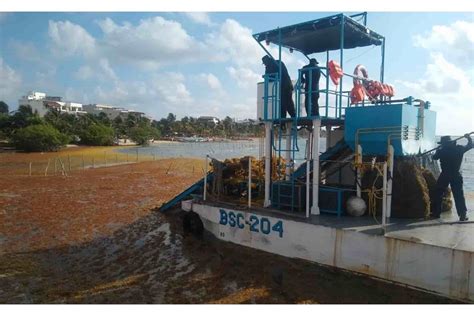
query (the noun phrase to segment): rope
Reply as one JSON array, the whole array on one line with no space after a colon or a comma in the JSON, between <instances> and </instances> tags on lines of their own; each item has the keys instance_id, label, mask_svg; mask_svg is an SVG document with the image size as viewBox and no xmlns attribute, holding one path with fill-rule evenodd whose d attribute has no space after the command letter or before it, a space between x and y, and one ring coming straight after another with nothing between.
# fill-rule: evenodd
<instances>
[{"instance_id":1,"label":"rope","mask_svg":"<svg viewBox=\"0 0 474 316\"><path fill-rule=\"evenodd\" d=\"M351 61L364 55L376 47L377 46L373 45L371 47L360 54L354 57L344 61L346 62L344 63L347 63Z\"/></svg>"}]
</instances>

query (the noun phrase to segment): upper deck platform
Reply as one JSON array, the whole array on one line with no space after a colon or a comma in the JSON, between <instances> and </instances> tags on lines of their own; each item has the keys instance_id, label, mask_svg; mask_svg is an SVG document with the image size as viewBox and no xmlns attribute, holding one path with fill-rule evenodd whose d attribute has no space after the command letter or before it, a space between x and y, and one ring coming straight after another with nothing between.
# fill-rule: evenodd
<instances>
[{"instance_id":1,"label":"upper deck platform","mask_svg":"<svg viewBox=\"0 0 474 316\"><path fill-rule=\"evenodd\" d=\"M343 14L340 14L331 16L279 28L259 33L253 35L258 42L264 41L299 51L305 55L341 49L349 49L374 45L378 46L383 44L384 37L366 27L365 23L362 24L356 21L350 16Z\"/></svg>"}]
</instances>

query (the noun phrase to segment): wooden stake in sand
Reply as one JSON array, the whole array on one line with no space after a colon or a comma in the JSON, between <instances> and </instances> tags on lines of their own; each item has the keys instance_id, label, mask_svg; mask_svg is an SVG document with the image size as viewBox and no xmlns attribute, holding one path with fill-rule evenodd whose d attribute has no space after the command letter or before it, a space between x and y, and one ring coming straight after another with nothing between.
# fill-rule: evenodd
<instances>
[{"instance_id":1,"label":"wooden stake in sand","mask_svg":"<svg viewBox=\"0 0 474 316\"><path fill-rule=\"evenodd\" d=\"M64 164L60 158L58 158L61 165L62 169L61 171L63 176L68 176L67 173L66 169Z\"/></svg>"},{"instance_id":2,"label":"wooden stake in sand","mask_svg":"<svg viewBox=\"0 0 474 316\"><path fill-rule=\"evenodd\" d=\"M44 175L47 176L48 169L50 164L50 159L48 159L47 166L46 166Z\"/></svg>"}]
</instances>

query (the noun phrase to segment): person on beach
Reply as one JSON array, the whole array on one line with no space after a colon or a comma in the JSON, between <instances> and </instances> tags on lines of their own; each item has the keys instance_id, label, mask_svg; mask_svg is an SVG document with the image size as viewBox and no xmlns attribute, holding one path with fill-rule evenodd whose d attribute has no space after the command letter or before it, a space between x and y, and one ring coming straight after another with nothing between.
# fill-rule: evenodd
<instances>
[{"instance_id":1,"label":"person on beach","mask_svg":"<svg viewBox=\"0 0 474 316\"><path fill-rule=\"evenodd\" d=\"M285 64L281 61L281 114L280 118L286 118L287 111L291 117L295 117L295 106L292 98L293 86L292 82ZM265 66L265 75L270 74L278 74L280 67L280 61L274 60L270 56L266 55L262 58L262 61Z\"/></svg>"},{"instance_id":2,"label":"person on beach","mask_svg":"<svg viewBox=\"0 0 474 316\"><path fill-rule=\"evenodd\" d=\"M308 117L313 116L319 116L319 105L318 101L320 96L319 87L319 83L321 74L320 69L318 66L318 62L315 58L311 58L308 65L303 66L301 73L301 81L304 86L305 94L305 106L306 112Z\"/></svg>"},{"instance_id":3,"label":"person on beach","mask_svg":"<svg viewBox=\"0 0 474 316\"><path fill-rule=\"evenodd\" d=\"M442 136L440 142L439 141L440 147L433 156L434 160L440 160L442 171L437 181L434 205L433 218L440 218L442 198L446 189L450 184L455 203L456 208L460 221L467 221L467 209L463 191L463 178L460 169L464 153L473 148L473 143L469 134L465 134L464 137L467 138L468 142L466 146L457 145L455 141L452 141L450 136Z\"/></svg>"}]
</instances>

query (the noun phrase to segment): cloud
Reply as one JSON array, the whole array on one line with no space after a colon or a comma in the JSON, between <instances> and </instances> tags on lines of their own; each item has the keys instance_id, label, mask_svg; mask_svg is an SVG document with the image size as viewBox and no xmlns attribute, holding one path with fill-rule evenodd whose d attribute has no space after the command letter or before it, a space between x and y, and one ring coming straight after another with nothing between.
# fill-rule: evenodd
<instances>
[{"instance_id":1,"label":"cloud","mask_svg":"<svg viewBox=\"0 0 474 316\"><path fill-rule=\"evenodd\" d=\"M93 78L94 74L94 73L93 69L89 66L88 65L84 65L80 67L73 75L76 79L83 80L87 80Z\"/></svg>"},{"instance_id":2,"label":"cloud","mask_svg":"<svg viewBox=\"0 0 474 316\"><path fill-rule=\"evenodd\" d=\"M450 25L437 25L433 26L431 32L423 35L415 35L413 39L414 45L432 51L440 52L451 62L457 65L465 65L468 63L472 63L474 56L474 22L462 21L457 21Z\"/></svg>"},{"instance_id":3,"label":"cloud","mask_svg":"<svg viewBox=\"0 0 474 316\"><path fill-rule=\"evenodd\" d=\"M220 27L218 31L210 33L207 37L206 44L212 49L218 53L214 56L216 61L229 61L240 66L245 65L254 65L261 64L260 60L262 53L262 51L258 44L252 36L252 30L243 26L233 19L227 19Z\"/></svg>"},{"instance_id":4,"label":"cloud","mask_svg":"<svg viewBox=\"0 0 474 316\"><path fill-rule=\"evenodd\" d=\"M0 78L2 78L0 81L0 100L10 102L17 98L18 98L20 91L19 91L22 81L21 77L15 70L10 67L4 62L2 57L0 57Z\"/></svg>"},{"instance_id":5,"label":"cloud","mask_svg":"<svg viewBox=\"0 0 474 316\"><path fill-rule=\"evenodd\" d=\"M425 73L420 79L413 81L399 81L394 82L398 85L401 92L428 100L432 103L432 109L437 112L437 134L444 134L461 135L468 131L474 130L474 97L474 86L470 77L464 70L449 62L445 58L442 53L430 53L430 62L427 66Z\"/></svg>"},{"instance_id":6,"label":"cloud","mask_svg":"<svg viewBox=\"0 0 474 316\"><path fill-rule=\"evenodd\" d=\"M449 25L439 25L433 26L430 32L422 35L418 34L413 37L413 46L426 49L429 53L430 58L423 76L416 80L408 81L396 81L398 90L407 95L413 95L428 100L432 103L432 109L437 112L437 134L461 135L468 131L474 130L474 83L474 22L458 21Z\"/></svg>"},{"instance_id":7,"label":"cloud","mask_svg":"<svg viewBox=\"0 0 474 316\"><path fill-rule=\"evenodd\" d=\"M208 13L206 12L184 12L183 14L187 16L189 19L198 24L201 24L209 26L213 25Z\"/></svg>"},{"instance_id":8,"label":"cloud","mask_svg":"<svg viewBox=\"0 0 474 316\"><path fill-rule=\"evenodd\" d=\"M96 51L96 40L82 27L69 21L49 21L48 34L52 42L52 52L59 56L64 56L79 55L88 57L93 55Z\"/></svg>"},{"instance_id":9,"label":"cloud","mask_svg":"<svg viewBox=\"0 0 474 316\"><path fill-rule=\"evenodd\" d=\"M106 81L111 80L115 82L119 79L114 71L110 65L108 59L102 58L97 62L93 62L92 65L81 65L75 73L74 71L73 77L79 80L84 80L97 79L101 81Z\"/></svg>"},{"instance_id":10,"label":"cloud","mask_svg":"<svg viewBox=\"0 0 474 316\"><path fill-rule=\"evenodd\" d=\"M8 44L9 47L14 51L16 56L23 60L32 62L41 60L40 53L39 49L31 42L27 42L16 40L10 40Z\"/></svg>"},{"instance_id":11,"label":"cloud","mask_svg":"<svg viewBox=\"0 0 474 316\"><path fill-rule=\"evenodd\" d=\"M236 81L237 85L242 88L255 88L258 82L263 80L261 75L258 74L252 70L253 69L242 67L244 68L235 68L231 66L232 67L227 67L227 71L231 77L232 78Z\"/></svg>"},{"instance_id":12,"label":"cloud","mask_svg":"<svg viewBox=\"0 0 474 316\"><path fill-rule=\"evenodd\" d=\"M180 23L157 16L152 18L142 20L136 25L126 22L121 25L117 25L114 21L109 18L98 22L104 34L99 43L102 52L108 59L130 63L138 63L145 67L153 67L154 69L160 66L178 62L184 62L196 60L201 54L205 52L205 46L187 33Z\"/></svg>"},{"instance_id":13,"label":"cloud","mask_svg":"<svg viewBox=\"0 0 474 316\"><path fill-rule=\"evenodd\" d=\"M223 89L220 81L214 74L210 73L202 73L198 76L198 80L205 84L205 86L215 91L220 91Z\"/></svg>"}]
</instances>

